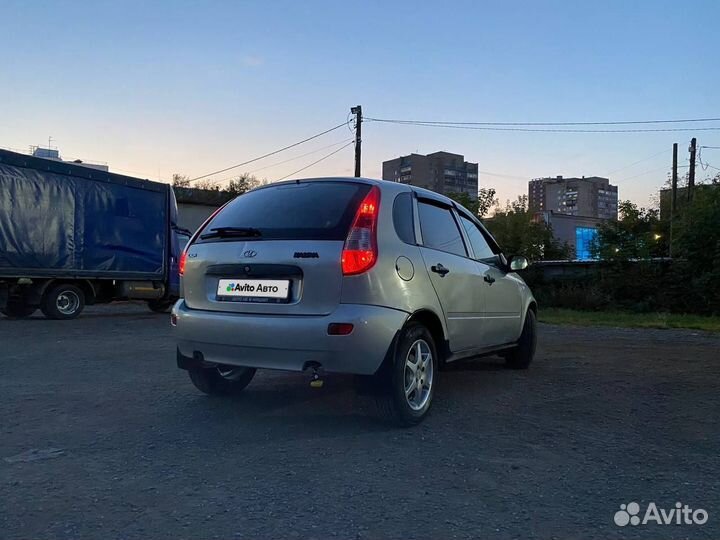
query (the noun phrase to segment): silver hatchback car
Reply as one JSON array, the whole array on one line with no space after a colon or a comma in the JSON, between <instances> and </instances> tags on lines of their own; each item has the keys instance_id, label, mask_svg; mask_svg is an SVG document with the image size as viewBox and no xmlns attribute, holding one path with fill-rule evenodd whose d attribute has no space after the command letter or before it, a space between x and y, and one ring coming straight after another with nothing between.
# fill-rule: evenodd
<instances>
[{"instance_id":1,"label":"silver hatchback car","mask_svg":"<svg viewBox=\"0 0 720 540\"><path fill-rule=\"evenodd\" d=\"M226 204L197 231L181 256L182 297L174 306L171 319L177 343L177 366L187 370L197 389L210 394L235 393L249 384L257 368L310 372L319 384L324 371L359 375L360 388L375 394L381 411L400 426L418 423L430 409L438 379L438 369L449 362L478 355L501 354L510 368L527 368L533 358L536 340L536 303L526 283L514 272L528 266L524 257L506 258L491 235L474 215L447 197L404 184L361 178L322 178L275 183L251 191Z\"/></svg>"}]
</instances>

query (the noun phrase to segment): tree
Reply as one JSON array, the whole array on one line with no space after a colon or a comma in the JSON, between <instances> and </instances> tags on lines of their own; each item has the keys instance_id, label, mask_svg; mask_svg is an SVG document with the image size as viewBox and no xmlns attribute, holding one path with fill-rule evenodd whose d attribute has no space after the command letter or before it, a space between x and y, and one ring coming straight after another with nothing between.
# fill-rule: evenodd
<instances>
[{"instance_id":1,"label":"tree","mask_svg":"<svg viewBox=\"0 0 720 540\"><path fill-rule=\"evenodd\" d=\"M601 224L598 228L598 234L592 250L594 256L604 260L615 260L646 259L654 257L666 257L669 253L669 228L667 223L660 221L659 210L655 209L645 209L628 200L618 203L619 219Z\"/></svg>"},{"instance_id":2,"label":"tree","mask_svg":"<svg viewBox=\"0 0 720 540\"><path fill-rule=\"evenodd\" d=\"M208 178L192 183L188 176L175 173L172 178L172 183L173 187L190 189L199 189L227 193L233 196L238 196L264 183L248 173L244 173L230 180L228 184L224 187L217 181Z\"/></svg>"},{"instance_id":3,"label":"tree","mask_svg":"<svg viewBox=\"0 0 720 540\"><path fill-rule=\"evenodd\" d=\"M251 175L248 173L244 173L239 176L231 180L230 181L224 190L225 191L237 196L242 194L262 184L256 177Z\"/></svg>"},{"instance_id":4,"label":"tree","mask_svg":"<svg viewBox=\"0 0 720 540\"><path fill-rule=\"evenodd\" d=\"M216 181L209 179L204 179L192 184L191 179L186 175L175 173L172 177L172 186L179 188L187 188L202 189L216 191L220 191L220 186Z\"/></svg>"},{"instance_id":5,"label":"tree","mask_svg":"<svg viewBox=\"0 0 720 540\"><path fill-rule=\"evenodd\" d=\"M688 290L687 298L693 298L691 307L696 308L704 305L704 311L716 314L720 312L720 173L708 184L696 185L693 196L677 220L673 234L673 258L678 264L677 281L685 284Z\"/></svg>"},{"instance_id":6,"label":"tree","mask_svg":"<svg viewBox=\"0 0 720 540\"><path fill-rule=\"evenodd\" d=\"M566 244L562 244L555 239L551 228L543 221L534 219L532 214L528 209L527 195L521 195L514 201L507 201L504 209L497 208L492 218L485 220L485 224L503 249L507 255L522 255L531 260L548 260L567 259L570 255L570 248Z\"/></svg>"},{"instance_id":7,"label":"tree","mask_svg":"<svg viewBox=\"0 0 720 540\"><path fill-rule=\"evenodd\" d=\"M494 188L480 188L476 199L465 192L451 192L446 195L460 204L476 215L480 218L484 217L493 206L498 202L495 196L496 192Z\"/></svg>"},{"instance_id":8,"label":"tree","mask_svg":"<svg viewBox=\"0 0 720 540\"><path fill-rule=\"evenodd\" d=\"M190 188L190 179L188 176L175 173L172 177L172 186L180 188Z\"/></svg>"},{"instance_id":9,"label":"tree","mask_svg":"<svg viewBox=\"0 0 720 540\"><path fill-rule=\"evenodd\" d=\"M212 191L221 191L220 185L217 181L207 178L198 181L190 186L191 187L197 189Z\"/></svg>"}]
</instances>

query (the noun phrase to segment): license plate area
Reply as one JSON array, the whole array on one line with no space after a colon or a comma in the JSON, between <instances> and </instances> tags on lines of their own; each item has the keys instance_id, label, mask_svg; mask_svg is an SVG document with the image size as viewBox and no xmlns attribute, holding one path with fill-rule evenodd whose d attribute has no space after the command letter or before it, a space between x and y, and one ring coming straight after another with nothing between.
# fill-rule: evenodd
<instances>
[{"instance_id":1,"label":"license plate area","mask_svg":"<svg viewBox=\"0 0 720 540\"><path fill-rule=\"evenodd\" d=\"M218 279L216 294L216 300L226 302L265 303L289 303L291 296L292 281L288 279L228 278Z\"/></svg>"}]
</instances>

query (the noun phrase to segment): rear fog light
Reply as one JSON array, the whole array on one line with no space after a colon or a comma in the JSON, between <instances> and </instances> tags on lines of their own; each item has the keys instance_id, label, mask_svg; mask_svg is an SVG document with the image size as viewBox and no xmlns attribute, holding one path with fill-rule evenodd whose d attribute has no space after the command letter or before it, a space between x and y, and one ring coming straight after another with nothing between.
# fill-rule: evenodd
<instances>
[{"instance_id":1,"label":"rear fog light","mask_svg":"<svg viewBox=\"0 0 720 540\"><path fill-rule=\"evenodd\" d=\"M330 323L328 326L328 335L349 335L353 331L354 325L351 323Z\"/></svg>"}]
</instances>

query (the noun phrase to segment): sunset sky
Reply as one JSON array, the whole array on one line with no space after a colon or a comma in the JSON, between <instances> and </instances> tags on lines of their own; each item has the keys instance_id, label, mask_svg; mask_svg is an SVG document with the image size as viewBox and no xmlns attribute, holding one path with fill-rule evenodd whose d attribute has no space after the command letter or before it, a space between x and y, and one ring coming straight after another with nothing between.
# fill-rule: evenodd
<instances>
[{"instance_id":1,"label":"sunset sky","mask_svg":"<svg viewBox=\"0 0 720 540\"><path fill-rule=\"evenodd\" d=\"M0 147L25 150L31 145L46 145L50 135L64 156L106 162L115 171L168 182L173 173L195 176L238 163L289 144L345 121L351 106L361 104L369 117L428 120L521 122L610 121L720 117L720 77L716 23L720 15L720 2L625 2L340 2L336 1L212 2L34 2L5 0L0 21L0 101ZM601 175L619 185L620 195L646 205L667 176L673 142L680 142L681 163L686 163L689 138L697 136L700 145L720 146L720 131L603 134L496 132L430 128L368 122L363 127L363 175L380 177L381 161L412 152L452 151L479 163L481 187L495 187L503 200L526 192L529 178L552 175ZM307 144L237 170L273 181L322 157L352 135L345 127ZM304 172L301 176L352 175L352 145ZM720 167L720 149L703 153L705 162ZM317 150L312 154L274 166L269 166ZM700 179L718 170L697 171Z\"/></svg>"}]
</instances>

